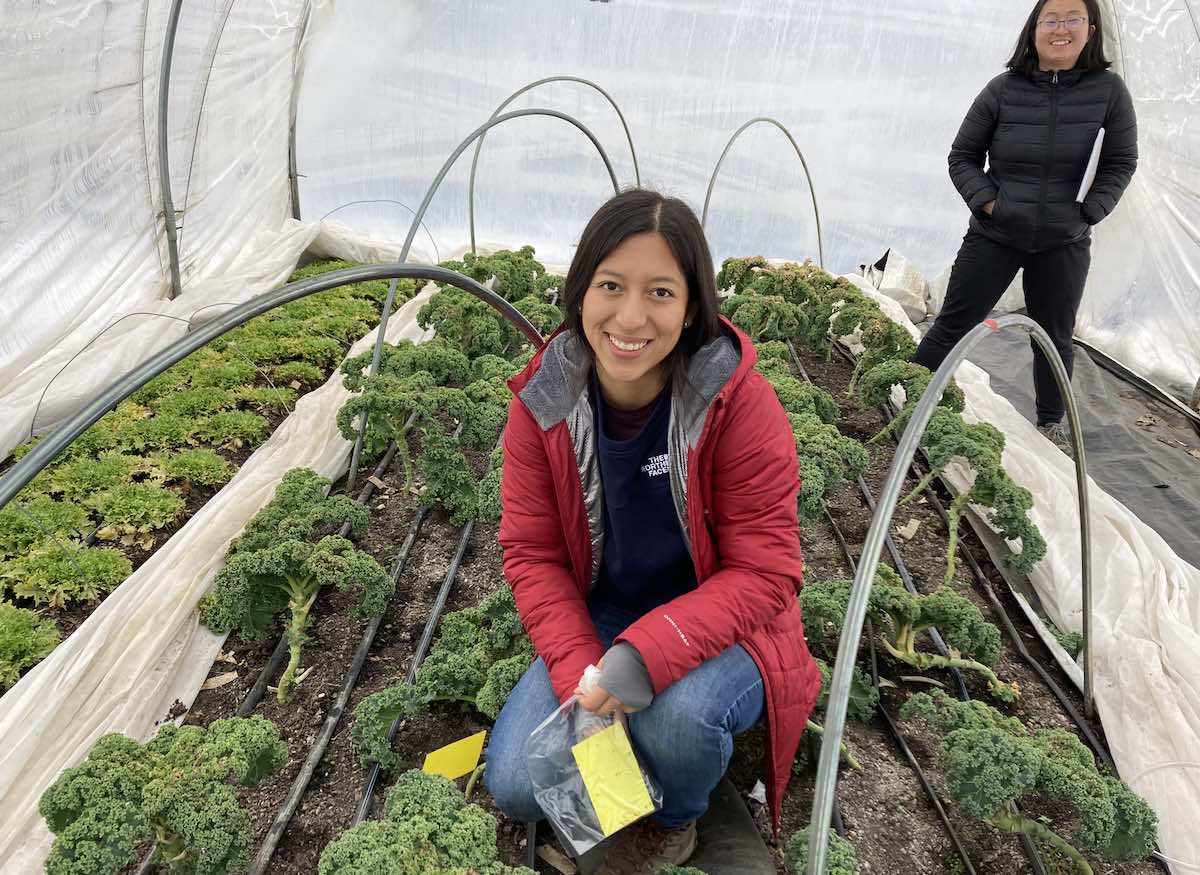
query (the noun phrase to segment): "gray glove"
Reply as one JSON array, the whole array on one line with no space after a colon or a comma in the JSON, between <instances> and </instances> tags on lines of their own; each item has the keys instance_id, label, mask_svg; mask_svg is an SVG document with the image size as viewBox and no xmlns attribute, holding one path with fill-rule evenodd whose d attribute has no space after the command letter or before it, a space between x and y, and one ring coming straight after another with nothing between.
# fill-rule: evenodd
<instances>
[{"instance_id":1,"label":"gray glove","mask_svg":"<svg viewBox=\"0 0 1200 875\"><path fill-rule=\"evenodd\" d=\"M622 702L627 707L640 710L650 705L654 696L653 689L648 671L640 654L630 643L622 642L611 647L604 656L599 684L610 694Z\"/></svg>"}]
</instances>

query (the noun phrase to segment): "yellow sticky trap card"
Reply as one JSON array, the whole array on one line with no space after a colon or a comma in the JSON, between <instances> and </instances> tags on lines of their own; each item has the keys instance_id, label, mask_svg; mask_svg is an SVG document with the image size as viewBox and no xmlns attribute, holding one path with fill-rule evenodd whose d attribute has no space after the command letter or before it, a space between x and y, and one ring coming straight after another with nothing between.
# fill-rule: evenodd
<instances>
[{"instance_id":1,"label":"yellow sticky trap card","mask_svg":"<svg viewBox=\"0 0 1200 875\"><path fill-rule=\"evenodd\" d=\"M607 728L574 745L572 751L603 833L607 837L655 810L624 726L615 723Z\"/></svg>"},{"instance_id":2,"label":"yellow sticky trap card","mask_svg":"<svg viewBox=\"0 0 1200 875\"><path fill-rule=\"evenodd\" d=\"M486 731L481 731L473 735L450 744L427 754L422 769L426 773L438 775L454 780L473 771L477 765L483 749Z\"/></svg>"}]
</instances>

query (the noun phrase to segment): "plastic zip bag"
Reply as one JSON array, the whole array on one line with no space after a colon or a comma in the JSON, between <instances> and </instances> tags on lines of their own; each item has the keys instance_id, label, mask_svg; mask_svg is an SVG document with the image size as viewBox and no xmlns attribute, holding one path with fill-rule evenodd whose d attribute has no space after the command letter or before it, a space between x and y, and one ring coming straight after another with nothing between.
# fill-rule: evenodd
<instances>
[{"instance_id":1,"label":"plastic zip bag","mask_svg":"<svg viewBox=\"0 0 1200 875\"><path fill-rule=\"evenodd\" d=\"M564 847L578 857L624 827L661 808L663 794L657 784L638 762L630 742L623 714L599 717L578 704L578 697L571 697L531 733L527 747L527 763L535 797Z\"/></svg>"}]
</instances>

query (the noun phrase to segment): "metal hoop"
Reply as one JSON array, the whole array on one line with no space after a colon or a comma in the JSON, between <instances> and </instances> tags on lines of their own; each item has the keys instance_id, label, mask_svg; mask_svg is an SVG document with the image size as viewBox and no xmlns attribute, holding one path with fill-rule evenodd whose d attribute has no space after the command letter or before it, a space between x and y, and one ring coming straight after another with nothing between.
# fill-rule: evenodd
<instances>
[{"instance_id":1,"label":"metal hoop","mask_svg":"<svg viewBox=\"0 0 1200 875\"><path fill-rule=\"evenodd\" d=\"M985 338L1012 326L1028 333L1047 357L1066 407L1075 457L1080 521L1082 580L1084 705L1088 717L1093 715L1091 538L1086 466L1080 421L1067 370L1047 333L1035 321L1013 313L979 324L953 348L922 395L899 442L867 534L852 587L831 680L809 831L808 875L818 875L825 871L828 835L837 780L838 753L843 734L853 670L863 628L872 583L879 562L880 552L899 498L905 475L915 456L920 439L950 379L968 353Z\"/></svg>"},{"instance_id":2,"label":"metal hoop","mask_svg":"<svg viewBox=\"0 0 1200 875\"><path fill-rule=\"evenodd\" d=\"M725 158L740 135L753 125L762 123L769 124L777 128L785 135L795 151L802 165L810 192L815 217L818 248L818 265L824 269L823 246L819 208L807 162L795 139L787 128L781 122L769 117L757 117L743 124L730 138L719 158L710 178L704 201L701 224L706 227L710 201L717 177Z\"/></svg>"},{"instance_id":3,"label":"metal hoop","mask_svg":"<svg viewBox=\"0 0 1200 875\"><path fill-rule=\"evenodd\" d=\"M619 192L619 185L609 157L593 133L579 121L570 115L554 110L536 108L515 111L494 117L475 130L454 149L434 178L415 214L398 258L399 264L406 261L418 227L440 185L457 159L468 146L492 128L512 119L528 116L543 116L559 118L574 126L587 136L598 152L609 174L615 193ZM373 353L370 374L377 374L382 354L383 339L391 312L397 283L393 278L384 302L379 330ZM350 466L347 478L347 489L353 489L367 424L365 415L360 421L359 431L352 449Z\"/></svg>"},{"instance_id":4,"label":"metal hoop","mask_svg":"<svg viewBox=\"0 0 1200 875\"><path fill-rule=\"evenodd\" d=\"M551 76L530 83L517 90L496 107L489 119L495 119L507 105L521 95L541 85L560 81L574 82L588 86L601 94L609 103L617 114L625 133L630 150L634 168L636 186L641 187L640 174L635 147L625 118L619 106L608 92L595 83L584 78L572 76ZM469 196L468 207L471 253L476 254L474 195L477 166L484 139L482 135L478 140L474 151L470 170L468 190Z\"/></svg>"},{"instance_id":5,"label":"metal hoop","mask_svg":"<svg viewBox=\"0 0 1200 875\"><path fill-rule=\"evenodd\" d=\"M455 286L486 302L508 319L534 344L540 345L543 340L536 328L512 304L474 280L454 271L436 266L390 264L365 266L334 271L283 286L255 297L189 333L169 348L161 351L124 374L83 408L52 431L0 478L0 510L66 447L110 410L150 380L207 343L255 317L282 305L316 293L346 285L388 278L430 280Z\"/></svg>"}]
</instances>

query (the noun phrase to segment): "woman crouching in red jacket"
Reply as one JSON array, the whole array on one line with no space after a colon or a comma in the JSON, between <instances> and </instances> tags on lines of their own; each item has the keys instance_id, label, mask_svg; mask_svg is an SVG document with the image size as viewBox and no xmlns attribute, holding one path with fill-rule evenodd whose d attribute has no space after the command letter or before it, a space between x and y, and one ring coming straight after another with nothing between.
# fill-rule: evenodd
<instances>
[{"instance_id":1,"label":"woman crouching in red jacket","mask_svg":"<svg viewBox=\"0 0 1200 875\"><path fill-rule=\"evenodd\" d=\"M764 774L774 825L802 731L819 689L819 674L806 646L797 601L803 567L796 512L799 477L793 434L771 387L755 369L755 351L748 337L720 317L711 255L696 215L681 200L633 189L609 200L588 223L564 283L565 325L510 385L514 393L505 434L500 537L507 579L539 657L515 689L496 722L488 750L485 782L500 808L516 820L541 819L526 766L526 742L532 730L575 693L589 663L601 667L599 689L581 699L582 706L601 714L624 710L633 744L664 793L658 814L622 831L599 871L605 875L650 875L663 865L685 863L696 846L696 823L730 761L733 738L765 719L769 735Z\"/></svg>"}]
</instances>

